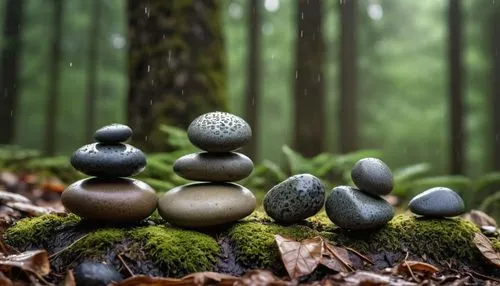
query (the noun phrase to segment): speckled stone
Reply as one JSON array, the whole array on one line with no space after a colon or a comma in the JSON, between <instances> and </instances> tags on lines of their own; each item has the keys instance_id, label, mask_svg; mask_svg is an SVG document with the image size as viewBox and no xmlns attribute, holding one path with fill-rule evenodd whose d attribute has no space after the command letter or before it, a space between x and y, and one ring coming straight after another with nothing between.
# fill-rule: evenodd
<instances>
[{"instance_id":1,"label":"speckled stone","mask_svg":"<svg viewBox=\"0 0 500 286\"><path fill-rule=\"evenodd\" d=\"M305 219L314 215L323 207L325 200L325 190L320 180L314 176L309 174L300 174L291 177L273 187L266 195L264 199L263 205L266 212L269 216L278 222L283 223L294 223Z\"/></svg>"},{"instance_id":2,"label":"speckled stone","mask_svg":"<svg viewBox=\"0 0 500 286\"><path fill-rule=\"evenodd\" d=\"M375 195L387 195L392 191L393 187L393 176L388 166L382 161L376 158L367 158L359 160L352 169L351 173L351 177L355 185L361 190L368 193Z\"/></svg>"},{"instance_id":3,"label":"speckled stone","mask_svg":"<svg viewBox=\"0 0 500 286\"><path fill-rule=\"evenodd\" d=\"M347 186L339 186L334 188L328 197L325 204L325 209L328 216L333 223L340 227L348 229L367 229L380 227L384 225L394 217L394 209L390 204L380 197L367 194L353 187Z\"/></svg>"},{"instance_id":4,"label":"speckled stone","mask_svg":"<svg viewBox=\"0 0 500 286\"><path fill-rule=\"evenodd\" d=\"M130 222L139 221L148 217L156 209L157 201L157 196L155 191L147 184L138 180L126 178L102 179L104 178L88 178L76 182L66 188L62 195L61 199L63 204L67 209L81 217L94 220L117 222Z\"/></svg>"},{"instance_id":5,"label":"speckled stone","mask_svg":"<svg viewBox=\"0 0 500 286\"><path fill-rule=\"evenodd\" d=\"M242 186L232 183L195 183L177 187L167 192L159 199L158 206L159 213L167 222L181 227L194 228L206 227L224 224L234 222L247 216L253 212L256 206L256 199L252 192Z\"/></svg>"},{"instance_id":6,"label":"speckled stone","mask_svg":"<svg viewBox=\"0 0 500 286\"><path fill-rule=\"evenodd\" d=\"M94 135L94 139L98 142L103 143L118 143L127 141L133 134L132 130L129 126L121 124L112 124L103 127L97 130Z\"/></svg>"},{"instance_id":7,"label":"speckled stone","mask_svg":"<svg viewBox=\"0 0 500 286\"><path fill-rule=\"evenodd\" d=\"M82 147L76 151L71 158L71 163L73 167L89 176L106 177L126 177L135 175L143 171L146 165L146 157L142 151L128 144L113 144L93 143Z\"/></svg>"},{"instance_id":8,"label":"speckled stone","mask_svg":"<svg viewBox=\"0 0 500 286\"><path fill-rule=\"evenodd\" d=\"M173 165L173 169L177 175L189 180L200 181L223 182L234 182L246 178L253 171L253 163L248 157L242 154L233 152L223 153L214 153L200 152L186 155L178 159Z\"/></svg>"},{"instance_id":9,"label":"speckled stone","mask_svg":"<svg viewBox=\"0 0 500 286\"><path fill-rule=\"evenodd\" d=\"M83 262L74 269L73 272L75 280L77 286L105 286L112 282L112 281L117 282L122 281L123 279L120 273L111 265L101 263L91 262Z\"/></svg>"},{"instance_id":10,"label":"speckled stone","mask_svg":"<svg viewBox=\"0 0 500 286\"><path fill-rule=\"evenodd\" d=\"M246 144L251 138L252 134L250 126L241 118L232 114L224 112L210 112L197 117L190 125L187 131L189 139L193 145L203 150L211 152L227 152L235 150Z\"/></svg>"},{"instance_id":11,"label":"speckled stone","mask_svg":"<svg viewBox=\"0 0 500 286\"><path fill-rule=\"evenodd\" d=\"M425 216L436 217L450 217L457 216L465 212L464 202L458 194L449 188L441 187L436 187L427 190L414 197L409 203L409 208L413 213Z\"/></svg>"}]
</instances>

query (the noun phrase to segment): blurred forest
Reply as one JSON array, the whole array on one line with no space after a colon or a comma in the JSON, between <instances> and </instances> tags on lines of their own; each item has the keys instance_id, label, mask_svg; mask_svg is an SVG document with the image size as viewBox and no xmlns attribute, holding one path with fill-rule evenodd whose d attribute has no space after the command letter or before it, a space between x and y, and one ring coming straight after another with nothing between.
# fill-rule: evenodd
<instances>
[{"instance_id":1,"label":"blurred forest","mask_svg":"<svg viewBox=\"0 0 500 286\"><path fill-rule=\"evenodd\" d=\"M165 151L168 146L159 127L163 124L185 128L194 117L209 110L226 110L244 117L253 127L255 140L245 151L257 162L268 160L283 166L287 160L281 146L289 145L307 158L323 152L345 153L363 149L377 149L391 168L426 162L431 164L433 175L464 174L472 178L500 168L500 4L492 0L423 0L419 1L375 0L305 0L295 1L273 0L148 1L120 0L1 0L0 5L1 44L0 99L0 143L38 150L47 155L68 155L82 145L90 142L93 131L102 125L113 122L128 123L135 131L134 143L148 151Z\"/></svg>"}]
</instances>

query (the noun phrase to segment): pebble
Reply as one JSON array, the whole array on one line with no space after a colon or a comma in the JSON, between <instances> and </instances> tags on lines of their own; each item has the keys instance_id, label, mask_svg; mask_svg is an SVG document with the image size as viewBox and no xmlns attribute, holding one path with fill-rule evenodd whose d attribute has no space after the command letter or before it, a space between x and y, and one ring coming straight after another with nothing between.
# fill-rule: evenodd
<instances>
[{"instance_id":1,"label":"pebble","mask_svg":"<svg viewBox=\"0 0 500 286\"><path fill-rule=\"evenodd\" d=\"M434 217L451 217L461 215L465 210L464 202L462 199L457 193L450 189L445 187L434 187L423 192L413 198L409 203L409 207L412 212L419 215Z\"/></svg>"},{"instance_id":2,"label":"pebble","mask_svg":"<svg viewBox=\"0 0 500 286\"><path fill-rule=\"evenodd\" d=\"M177 187L167 192L159 199L158 208L159 213L167 222L181 227L196 228L227 224L236 221L245 217L252 213L256 206L256 199L252 192L244 187L234 183L194 183Z\"/></svg>"},{"instance_id":3,"label":"pebble","mask_svg":"<svg viewBox=\"0 0 500 286\"><path fill-rule=\"evenodd\" d=\"M98 143L95 143L86 145L78 149L71 158L71 163L73 167L89 176L106 177L126 177L135 175L143 171L146 165L146 157L142 151L130 145L118 143L113 145Z\"/></svg>"},{"instance_id":4,"label":"pebble","mask_svg":"<svg viewBox=\"0 0 500 286\"><path fill-rule=\"evenodd\" d=\"M360 160L356 163L352 169L351 173L351 177L355 185L361 190L370 194L377 195L387 195L392 191L393 187L393 176L390 169L384 162L379 159L375 158L366 158Z\"/></svg>"},{"instance_id":5,"label":"pebble","mask_svg":"<svg viewBox=\"0 0 500 286\"><path fill-rule=\"evenodd\" d=\"M309 174L300 174L291 177L273 187L265 196L263 204L265 210L268 215L276 221L282 223L294 223L305 219L314 215L323 207L325 200L325 190L320 180L314 176Z\"/></svg>"},{"instance_id":6,"label":"pebble","mask_svg":"<svg viewBox=\"0 0 500 286\"><path fill-rule=\"evenodd\" d=\"M394 209L389 203L380 197L367 194L351 186L339 186L334 188L328 197L325 204L325 209L328 216L333 223L342 228L358 230L361 229L368 229L380 227L384 225L392 219L394 215Z\"/></svg>"},{"instance_id":7,"label":"pebble","mask_svg":"<svg viewBox=\"0 0 500 286\"><path fill-rule=\"evenodd\" d=\"M245 178L250 175L253 169L253 163L248 157L242 154L233 152L223 153L214 153L201 152L186 155L176 160L173 166L173 169L176 174L188 180L199 181L226 182L234 182Z\"/></svg>"},{"instance_id":8,"label":"pebble","mask_svg":"<svg viewBox=\"0 0 500 286\"><path fill-rule=\"evenodd\" d=\"M104 143L118 143L127 141L133 134L132 130L129 126L121 124L112 124L103 127L97 130L94 134L94 138L97 142Z\"/></svg>"},{"instance_id":9,"label":"pebble","mask_svg":"<svg viewBox=\"0 0 500 286\"><path fill-rule=\"evenodd\" d=\"M72 212L81 217L94 220L117 222L130 222L139 221L146 218L151 215L156 208L157 202L157 196L155 191L147 184L138 180L127 178L88 178L76 182L66 188L61 197L62 202L65 207Z\"/></svg>"},{"instance_id":10,"label":"pebble","mask_svg":"<svg viewBox=\"0 0 500 286\"><path fill-rule=\"evenodd\" d=\"M105 286L113 281L118 282L123 279L120 273L112 266L107 264L91 262L83 262L74 269L73 272L75 280L77 286Z\"/></svg>"},{"instance_id":11,"label":"pebble","mask_svg":"<svg viewBox=\"0 0 500 286\"><path fill-rule=\"evenodd\" d=\"M197 117L190 125L187 131L188 137L192 144L201 149L210 152L227 152L235 150L246 144L251 139L252 133L249 124L239 117L230 113L222 112L210 112Z\"/></svg>"}]
</instances>

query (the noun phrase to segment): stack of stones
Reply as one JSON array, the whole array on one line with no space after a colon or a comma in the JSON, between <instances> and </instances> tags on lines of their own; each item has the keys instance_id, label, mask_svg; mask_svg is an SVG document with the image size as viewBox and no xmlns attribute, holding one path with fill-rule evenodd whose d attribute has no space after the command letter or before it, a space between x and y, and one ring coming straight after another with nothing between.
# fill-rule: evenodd
<instances>
[{"instance_id":1,"label":"stack of stones","mask_svg":"<svg viewBox=\"0 0 500 286\"><path fill-rule=\"evenodd\" d=\"M391 172L387 165L379 159L373 158L365 158L357 162L354 166L351 172L351 177L354 183L358 188L347 186L339 186L334 188L328 197L325 204L326 212L331 221L340 227L350 229L367 229L379 227L384 225L394 217L394 210L392 206L380 196L387 195L392 191L393 185L393 177Z\"/></svg>"},{"instance_id":2,"label":"stack of stones","mask_svg":"<svg viewBox=\"0 0 500 286\"><path fill-rule=\"evenodd\" d=\"M142 151L128 144L123 143L132 136L132 130L127 126L119 124L112 124L95 131L94 138L98 143L86 145L77 150L70 159L73 167L85 174L93 177L78 181L66 188L62 195L62 203L67 209L83 218L94 220L114 222L136 222L148 217L156 208L157 196L154 190L144 182L126 177L135 175L143 171L146 166L146 157Z\"/></svg>"},{"instance_id":3,"label":"stack of stones","mask_svg":"<svg viewBox=\"0 0 500 286\"><path fill-rule=\"evenodd\" d=\"M175 162L173 168L176 174L186 179L200 182L177 187L164 194L159 200L158 209L160 214L167 222L181 227L192 228L208 227L225 224L244 218L253 212L256 206L256 199L252 192L244 187L233 182L246 178L253 171L253 163L247 156L233 151L241 147L251 139L252 134L250 126L241 118L232 114L223 112L210 112L200 116L193 121L188 128L188 137L192 144L204 151L187 155L180 158Z\"/></svg>"},{"instance_id":4,"label":"stack of stones","mask_svg":"<svg viewBox=\"0 0 500 286\"><path fill-rule=\"evenodd\" d=\"M435 187L430 189L429 189L414 197L409 203L409 207L412 212L416 214L428 217L440 218L441 217L451 217L463 214L465 210L464 202L460 196L454 191L445 187Z\"/></svg>"}]
</instances>

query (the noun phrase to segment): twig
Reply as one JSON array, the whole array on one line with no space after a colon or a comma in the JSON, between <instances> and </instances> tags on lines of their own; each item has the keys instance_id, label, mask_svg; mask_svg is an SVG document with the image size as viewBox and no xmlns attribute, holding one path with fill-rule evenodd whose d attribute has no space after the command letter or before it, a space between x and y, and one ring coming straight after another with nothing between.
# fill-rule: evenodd
<instances>
[{"instance_id":1,"label":"twig","mask_svg":"<svg viewBox=\"0 0 500 286\"><path fill-rule=\"evenodd\" d=\"M365 261L373 265L374 265L374 262L367 257L363 255L354 249L353 249L349 247L343 247L347 250L352 252L358 256Z\"/></svg>"},{"instance_id":2,"label":"twig","mask_svg":"<svg viewBox=\"0 0 500 286\"><path fill-rule=\"evenodd\" d=\"M128 266L122 257L121 254L118 254L117 256L118 258L129 273L132 277L136 275L133 272Z\"/></svg>"},{"instance_id":3,"label":"twig","mask_svg":"<svg viewBox=\"0 0 500 286\"><path fill-rule=\"evenodd\" d=\"M325 243L325 245L328 250L331 254L335 256L335 258L339 260L342 264L351 271L354 271L354 268L347 262L342 258L332 249L331 248L328 243Z\"/></svg>"},{"instance_id":4,"label":"twig","mask_svg":"<svg viewBox=\"0 0 500 286\"><path fill-rule=\"evenodd\" d=\"M414 280L418 283L422 282L417 278L414 274L407 262L407 259L409 255L409 252L407 252L405 257L404 259L404 263L409 272Z\"/></svg>"},{"instance_id":5,"label":"twig","mask_svg":"<svg viewBox=\"0 0 500 286\"><path fill-rule=\"evenodd\" d=\"M470 273L474 276L476 276L480 278L489 280L494 281L500 283L500 279L493 277L481 274L474 271L470 270Z\"/></svg>"},{"instance_id":6,"label":"twig","mask_svg":"<svg viewBox=\"0 0 500 286\"><path fill-rule=\"evenodd\" d=\"M49 256L49 260L50 260L56 257L73 246L80 241L87 237L90 233L88 233L79 238L69 245L62 249Z\"/></svg>"}]
</instances>

